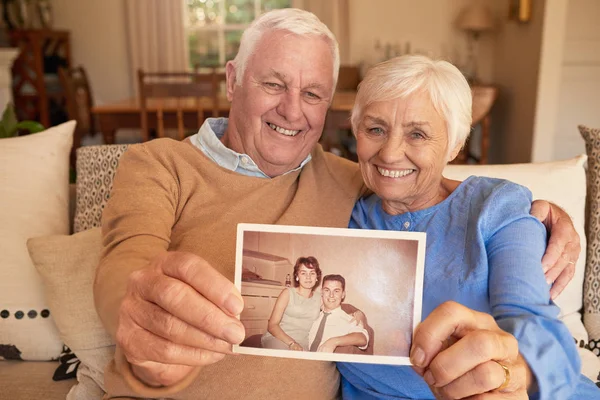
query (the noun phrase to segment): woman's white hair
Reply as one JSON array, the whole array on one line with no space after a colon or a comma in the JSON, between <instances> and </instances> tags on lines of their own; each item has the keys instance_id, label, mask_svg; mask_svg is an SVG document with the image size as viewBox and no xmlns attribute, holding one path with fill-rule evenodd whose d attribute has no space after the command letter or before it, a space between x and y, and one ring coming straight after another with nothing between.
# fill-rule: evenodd
<instances>
[{"instance_id":1,"label":"woman's white hair","mask_svg":"<svg viewBox=\"0 0 600 400\"><path fill-rule=\"evenodd\" d=\"M468 82L458 68L446 61L434 60L422 55L407 55L394 58L378 64L369 69L364 79L360 84L351 117L352 132L356 132L363 115L364 109L374 102L387 101L408 97L416 93L424 92L429 96L435 109L446 121L448 137L448 156L454 150L457 145L463 146L469 136L472 119L472 95Z\"/></svg>"},{"instance_id":2,"label":"woman's white hair","mask_svg":"<svg viewBox=\"0 0 600 400\"><path fill-rule=\"evenodd\" d=\"M340 64L339 47L336 38L326 25L321 22L314 14L303 10L291 8L270 11L262 15L258 18L246 29L242 35L239 49L234 61L236 68L236 81L238 85L242 84L243 77L247 63L254 51L257 44L265 33L280 30L284 30L299 35L315 35L323 37L329 45L334 63L333 68L333 76L334 88L337 82Z\"/></svg>"}]
</instances>

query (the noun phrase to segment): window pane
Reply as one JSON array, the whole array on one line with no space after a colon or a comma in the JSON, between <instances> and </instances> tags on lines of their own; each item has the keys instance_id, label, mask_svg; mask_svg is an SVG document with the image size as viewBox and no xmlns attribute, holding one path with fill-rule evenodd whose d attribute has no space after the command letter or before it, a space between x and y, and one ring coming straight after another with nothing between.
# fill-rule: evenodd
<instances>
[{"instance_id":1,"label":"window pane","mask_svg":"<svg viewBox=\"0 0 600 400\"><path fill-rule=\"evenodd\" d=\"M248 24L253 21L254 17L254 0L226 0L226 24Z\"/></svg>"},{"instance_id":2,"label":"window pane","mask_svg":"<svg viewBox=\"0 0 600 400\"><path fill-rule=\"evenodd\" d=\"M195 32L190 32L188 37L190 54L190 63L192 68L197 65L204 67L219 66L219 56L218 33L214 31L197 31Z\"/></svg>"},{"instance_id":3,"label":"window pane","mask_svg":"<svg viewBox=\"0 0 600 400\"><path fill-rule=\"evenodd\" d=\"M189 22L190 26L209 26L223 23L223 17L221 14L220 2L225 0L187 0Z\"/></svg>"},{"instance_id":4,"label":"window pane","mask_svg":"<svg viewBox=\"0 0 600 400\"><path fill-rule=\"evenodd\" d=\"M240 43L241 38L243 31L239 30L240 31L229 31L225 32L226 59L227 61L231 60L236 56Z\"/></svg>"},{"instance_id":5,"label":"window pane","mask_svg":"<svg viewBox=\"0 0 600 400\"><path fill-rule=\"evenodd\" d=\"M263 12L270 11L270 10L282 8L288 8L292 7L292 0L263 0L261 6L262 13Z\"/></svg>"}]
</instances>

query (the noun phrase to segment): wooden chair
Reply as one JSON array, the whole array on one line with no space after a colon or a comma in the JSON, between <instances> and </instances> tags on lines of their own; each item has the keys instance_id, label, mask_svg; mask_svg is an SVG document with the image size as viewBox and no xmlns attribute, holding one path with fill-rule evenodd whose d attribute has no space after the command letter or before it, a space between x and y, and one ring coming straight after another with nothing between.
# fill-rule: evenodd
<instances>
[{"instance_id":1,"label":"wooden chair","mask_svg":"<svg viewBox=\"0 0 600 400\"><path fill-rule=\"evenodd\" d=\"M91 87L85 70L81 65L74 68L59 68L59 80L64 91L68 118L77 122L73 140L73 145L71 153L71 162L74 167L75 163L76 149L80 147L83 136L89 134L93 136L96 132L96 128L94 115L91 111L93 104L93 99Z\"/></svg>"},{"instance_id":2,"label":"wooden chair","mask_svg":"<svg viewBox=\"0 0 600 400\"><path fill-rule=\"evenodd\" d=\"M324 131L320 143L326 151L332 151L338 155L356 161L354 155L349 153L343 142L350 140L354 140L351 131L351 126L349 118L349 113L336 113L329 111L326 117L326 121ZM359 66L347 65L340 66L336 91L341 92L345 91L352 92L356 92L361 79Z\"/></svg>"},{"instance_id":3,"label":"wooden chair","mask_svg":"<svg viewBox=\"0 0 600 400\"><path fill-rule=\"evenodd\" d=\"M487 164L490 139L490 129L491 123L490 112L498 96L499 92L498 88L493 86L476 85L472 87L473 102L472 109L472 129L479 125L481 126L481 143L479 156L472 151L469 139L453 163L456 164L466 164L473 160L477 164Z\"/></svg>"},{"instance_id":4,"label":"wooden chair","mask_svg":"<svg viewBox=\"0 0 600 400\"><path fill-rule=\"evenodd\" d=\"M348 65L341 65L339 71L338 80L336 88L336 91L356 91L361 79L360 74L360 70L358 66Z\"/></svg>"},{"instance_id":5,"label":"wooden chair","mask_svg":"<svg viewBox=\"0 0 600 400\"><path fill-rule=\"evenodd\" d=\"M364 327L367 331L369 335L369 342L366 349L364 350L359 349L357 346L340 346L336 348L335 353L348 354L354 354L373 355L374 350L375 334L374 330L368 323L366 315L365 314L365 319L361 321ZM342 310L348 314L352 314L355 312L360 310L354 306L346 303L342 303L341 306Z\"/></svg>"},{"instance_id":6,"label":"wooden chair","mask_svg":"<svg viewBox=\"0 0 600 400\"><path fill-rule=\"evenodd\" d=\"M158 137L165 137L165 125L175 125L171 114L175 114L177 133L180 140L185 139L185 125L196 124L192 129L197 130L202 124L205 118L205 111L210 111L213 117L219 116L219 85L224 78L224 74L217 73L214 69L207 73L194 72L150 73L138 70L138 81L140 105L141 110L140 115L143 141L150 139L148 114L155 111L157 118L156 125ZM189 116L195 113L195 119Z\"/></svg>"}]
</instances>

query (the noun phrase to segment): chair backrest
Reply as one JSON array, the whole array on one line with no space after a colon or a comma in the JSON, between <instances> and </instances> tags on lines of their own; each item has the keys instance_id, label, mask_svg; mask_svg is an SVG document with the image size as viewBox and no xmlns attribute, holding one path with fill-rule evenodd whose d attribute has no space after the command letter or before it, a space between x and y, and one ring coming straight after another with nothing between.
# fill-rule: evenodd
<instances>
[{"instance_id":1,"label":"chair backrest","mask_svg":"<svg viewBox=\"0 0 600 400\"><path fill-rule=\"evenodd\" d=\"M471 88L473 98L472 113L472 126L476 125L482 121L487 116L488 116L498 96L499 88L492 86L482 86L476 85Z\"/></svg>"},{"instance_id":2,"label":"chair backrest","mask_svg":"<svg viewBox=\"0 0 600 400\"><path fill-rule=\"evenodd\" d=\"M490 143L490 131L491 127L490 114L491 110L499 95L499 90L497 87L488 85L473 85L471 89L473 101L472 106L472 129L481 124L480 148L478 152L473 152L469 140L451 164L465 164L470 162L474 162L478 164L488 164L488 154Z\"/></svg>"},{"instance_id":3,"label":"chair backrest","mask_svg":"<svg viewBox=\"0 0 600 400\"><path fill-rule=\"evenodd\" d=\"M366 349L362 350L355 346L339 346L335 349L334 353L349 354L354 354L373 355L374 351L375 333L373 329L368 323L366 315L364 315L365 320L359 322L362 322L365 329L369 335L369 342ZM350 304L346 303L342 303L341 307L344 312L351 315L357 311L361 311L356 307Z\"/></svg>"},{"instance_id":4,"label":"chair backrest","mask_svg":"<svg viewBox=\"0 0 600 400\"><path fill-rule=\"evenodd\" d=\"M138 77L139 97L140 101L142 134L144 142L149 139L149 126L148 115L150 111L155 111L157 119L157 137L165 137L165 113L175 113L179 140L185 137L184 129L186 121L185 113L195 112L196 116L194 129L198 129L204 121L205 110L212 111L211 115L215 117L219 116L219 89L220 83L224 78L224 74L219 73L215 70L206 73L202 72L162 72L150 73L139 70Z\"/></svg>"},{"instance_id":5,"label":"chair backrest","mask_svg":"<svg viewBox=\"0 0 600 400\"><path fill-rule=\"evenodd\" d=\"M91 87L85 70L81 65L70 69L59 67L59 79L65 95L66 105L69 120L77 120L77 124L74 135L72 157L74 162L75 150L80 147L82 137L87 134L95 134L95 121L93 113L91 112L93 105L93 99Z\"/></svg>"},{"instance_id":6,"label":"chair backrest","mask_svg":"<svg viewBox=\"0 0 600 400\"><path fill-rule=\"evenodd\" d=\"M348 65L340 65L338 80L336 88L337 91L356 91L361 79L360 74L360 70L358 66Z\"/></svg>"}]
</instances>

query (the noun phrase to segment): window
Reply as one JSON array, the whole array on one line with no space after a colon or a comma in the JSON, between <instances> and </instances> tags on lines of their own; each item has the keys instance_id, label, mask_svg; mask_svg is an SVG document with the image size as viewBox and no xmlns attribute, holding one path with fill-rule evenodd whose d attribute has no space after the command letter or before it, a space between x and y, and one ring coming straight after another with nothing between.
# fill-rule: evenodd
<instances>
[{"instance_id":1,"label":"window","mask_svg":"<svg viewBox=\"0 0 600 400\"><path fill-rule=\"evenodd\" d=\"M233 59L237 52L241 38L242 33L256 17L265 12L274 9L291 7L292 0L184 0L186 4L187 15L186 20L186 30L189 48L190 63L192 68L196 66L207 67L224 66L227 61Z\"/></svg>"}]
</instances>

